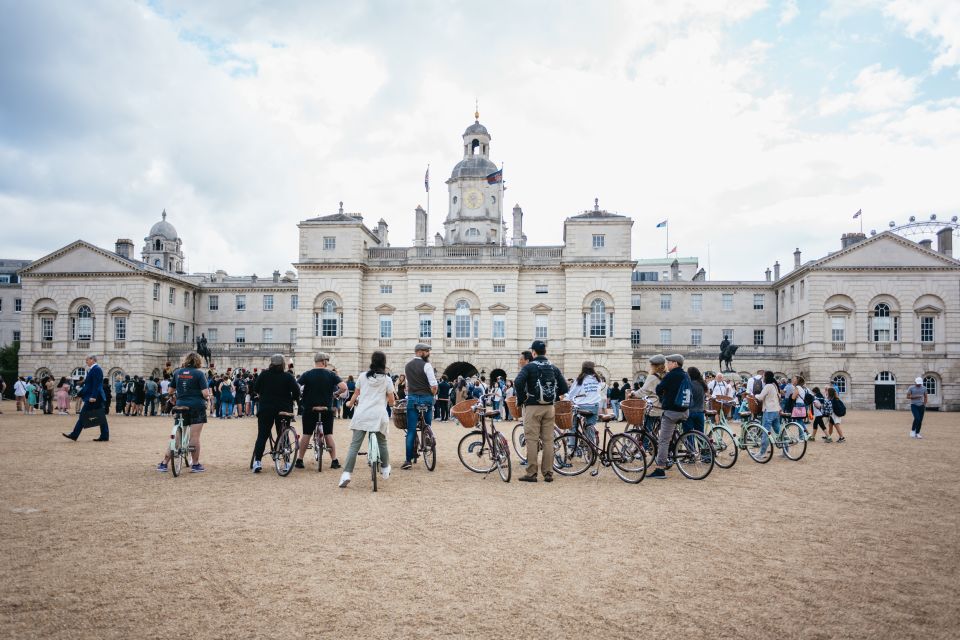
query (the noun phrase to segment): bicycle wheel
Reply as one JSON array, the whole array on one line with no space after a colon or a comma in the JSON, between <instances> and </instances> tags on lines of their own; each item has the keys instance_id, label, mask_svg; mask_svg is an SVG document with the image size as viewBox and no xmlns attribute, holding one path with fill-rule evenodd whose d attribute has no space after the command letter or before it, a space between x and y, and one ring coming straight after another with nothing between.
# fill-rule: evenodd
<instances>
[{"instance_id":1,"label":"bicycle wheel","mask_svg":"<svg viewBox=\"0 0 960 640\"><path fill-rule=\"evenodd\" d=\"M499 432L495 433L495 443L494 458L499 475L504 482L509 482L512 475L512 468L510 460L510 455L509 444L505 436Z\"/></svg>"},{"instance_id":2,"label":"bicycle wheel","mask_svg":"<svg viewBox=\"0 0 960 640\"><path fill-rule=\"evenodd\" d=\"M781 440L781 445L785 456L792 461L799 461L805 454L807 447L807 440L805 436L805 430L803 426L796 422L790 422L782 427L780 436Z\"/></svg>"},{"instance_id":3,"label":"bicycle wheel","mask_svg":"<svg viewBox=\"0 0 960 640\"><path fill-rule=\"evenodd\" d=\"M715 461L717 466L723 469L730 469L736 464L738 457L739 450L733 433L727 427L714 427L710 432L708 437L715 450L716 454Z\"/></svg>"},{"instance_id":4,"label":"bicycle wheel","mask_svg":"<svg viewBox=\"0 0 960 640\"><path fill-rule=\"evenodd\" d=\"M703 480L710 474L714 466L715 452L708 438L704 435L697 431L688 431L681 434L673 446L674 457L677 467L686 478L694 480Z\"/></svg>"},{"instance_id":5,"label":"bicycle wheel","mask_svg":"<svg viewBox=\"0 0 960 640\"><path fill-rule=\"evenodd\" d=\"M525 455L526 449L526 441L523 423L519 422L512 430L512 441L515 452L521 464L526 464L527 460Z\"/></svg>"},{"instance_id":6,"label":"bicycle wheel","mask_svg":"<svg viewBox=\"0 0 960 640\"><path fill-rule=\"evenodd\" d=\"M658 445L655 439L647 432L638 428L632 428L623 433L634 438L642 446L647 469L654 465L657 453Z\"/></svg>"},{"instance_id":7,"label":"bicycle wheel","mask_svg":"<svg viewBox=\"0 0 960 640\"><path fill-rule=\"evenodd\" d=\"M461 439L458 448L458 456L462 464L470 471L483 474L491 472L495 468L496 463L491 452L490 442L485 439L481 431L477 430L468 433Z\"/></svg>"},{"instance_id":8,"label":"bicycle wheel","mask_svg":"<svg viewBox=\"0 0 960 640\"><path fill-rule=\"evenodd\" d=\"M174 477L178 477L182 471L184 457L182 452L183 434L183 427L178 425L175 430L173 441L172 439L171 460L170 468Z\"/></svg>"},{"instance_id":9,"label":"bicycle wheel","mask_svg":"<svg viewBox=\"0 0 960 640\"><path fill-rule=\"evenodd\" d=\"M295 431L290 426L281 433L275 446L273 458L276 472L282 477L288 476L292 470L297 448L296 437Z\"/></svg>"},{"instance_id":10,"label":"bicycle wheel","mask_svg":"<svg viewBox=\"0 0 960 640\"><path fill-rule=\"evenodd\" d=\"M582 474L596 462L596 453L591 444L583 435L570 433L556 437L554 441L554 461L553 468L559 474L565 476L574 476Z\"/></svg>"},{"instance_id":11,"label":"bicycle wheel","mask_svg":"<svg viewBox=\"0 0 960 640\"><path fill-rule=\"evenodd\" d=\"M633 436L622 433L613 436L609 441L607 447L607 456L617 476L626 483L638 484L645 478L647 467L646 456L642 446Z\"/></svg>"},{"instance_id":12,"label":"bicycle wheel","mask_svg":"<svg viewBox=\"0 0 960 640\"><path fill-rule=\"evenodd\" d=\"M429 428L421 433L421 439L422 437L423 455L424 463L428 471L433 471L436 466L436 443L431 430Z\"/></svg>"},{"instance_id":13,"label":"bicycle wheel","mask_svg":"<svg viewBox=\"0 0 960 640\"><path fill-rule=\"evenodd\" d=\"M763 427L758 423L753 422L747 425L744 431L744 445L748 454L755 462L763 464L767 463L772 458L773 448L769 435Z\"/></svg>"},{"instance_id":14,"label":"bicycle wheel","mask_svg":"<svg viewBox=\"0 0 960 640\"><path fill-rule=\"evenodd\" d=\"M313 445L315 460L317 462L318 472L322 472L322 467L323 453L325 449L325 440L319 424L317 429L314 433L313 438Z\"/></svg>"}]
</instances>

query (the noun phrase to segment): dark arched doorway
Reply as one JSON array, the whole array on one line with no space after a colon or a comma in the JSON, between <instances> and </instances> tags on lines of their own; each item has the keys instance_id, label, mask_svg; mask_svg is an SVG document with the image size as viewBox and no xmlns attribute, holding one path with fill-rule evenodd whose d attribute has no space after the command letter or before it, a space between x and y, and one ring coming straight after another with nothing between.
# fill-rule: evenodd
<instances>
[{"instance_id":1,"label":"dark arched doorway","mask_svg":"<svg viewBox=\"0 0 960 640\"><path fill-rule=\"evenodd\" d=\"M507 374L504 370L499 368L496 368L491 371L490 376L490 382L496 381L498 377L502 377L506 382L507 378Z\"/></svg>"},{"instance_id":2,"label":"dark arched doorway","mask_svg":"<svg viewBox=\"0 0 960 640\"><path fill-rule=\"evenodd\" d=\"M444 373L450 381L456 380L460 376L467 378L478 374L478 369L468 362L454 362L445 368Z\"/></svg>"}]
</instances>

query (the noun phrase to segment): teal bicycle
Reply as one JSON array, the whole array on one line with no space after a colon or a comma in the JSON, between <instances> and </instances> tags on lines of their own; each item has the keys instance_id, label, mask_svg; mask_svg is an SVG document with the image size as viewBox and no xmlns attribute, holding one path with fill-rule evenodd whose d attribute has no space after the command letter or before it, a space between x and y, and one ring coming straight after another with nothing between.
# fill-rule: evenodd
<instances>
[{"instance_id":1,"label":"teal bicycle","mask_svg":"<svg viewBox=\"0 0 960 640\"><path fill-rule=\"evenodd\" d=\"M358 455L367 457L368 464L371 470L372 489L373 493L378 491L378 476L381 472L381 456L378 441L376 435L377 432L372 431L368 433L368 448L367 452L359 452Z\"/></svg>"},{"instance_id":2,"label":"teal bicycle","mask_svg":"<svg viewBox=\"0 0 960 640\"><path fill-rule=\"evenodd\" d=\"M171 458L169 467L174 478L179 476L184 465L189 465L188 457L193 449L189 446L191 433L190 425L184 423L184 415L189 413L191 408L183 406L175 406L172 410L176 417L173 428L171 433L169 445Z\"/></svg>"}]
</instances>

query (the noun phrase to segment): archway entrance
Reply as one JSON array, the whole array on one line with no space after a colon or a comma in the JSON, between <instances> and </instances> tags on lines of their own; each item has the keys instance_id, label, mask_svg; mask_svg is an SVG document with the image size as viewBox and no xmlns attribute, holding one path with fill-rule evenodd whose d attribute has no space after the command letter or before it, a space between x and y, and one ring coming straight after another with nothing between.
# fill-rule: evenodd
<instances>
[{"instance_id":1,"label":"archway entrance","mask_svg":"<svg viewBox=\"0 0 960 640\"><path fill-rule=\"evenodd\" d=\"M888 371L882 371L875 377L875 408L878 410L896 410L896 381L894 375Z\"/></svg>"},{"instance_id":2,"label":"archway entrance","mask_svg":"<svg viewBox=\"0 0 960 640\"><path fill-rule=\"evenodd\" d=\"M444 373L452 383L460 376L467 378L478 374L478 370L472 363L460 361L462 362L454 362L445 368Z\"/></svg>"},{"instance_id":3,"label":"archway entrance","mask_svg":"<svg viewBox=\"0 0 960 640\"><path fill-rule=\"evenodd\" d=\"M498 377L502 377L505 382L507 379L507 375L504 369L496 368L490 372L490 377L489 379L491 383L497 380Z\"/></svg>"}]
</instances>

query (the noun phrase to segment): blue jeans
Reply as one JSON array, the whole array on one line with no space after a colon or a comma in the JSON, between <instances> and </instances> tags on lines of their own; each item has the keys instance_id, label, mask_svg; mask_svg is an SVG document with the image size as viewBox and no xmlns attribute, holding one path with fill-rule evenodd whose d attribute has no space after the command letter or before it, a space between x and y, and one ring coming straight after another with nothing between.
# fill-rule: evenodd
<instances>
[{"instance_id":1,"label":"blue jeans","mask_svg":"<svg viewBox=\"0 0 960 640\"><path fill-rule=\"evenodd\" d=\"M767 433L774 433L779 435L780 431L780 413L777 411L764 411L762 415L762 425ZM763 437L760 455L764 455L769 444L769 439L764 433Z\"/></svg>"},{"instance_id":2,"label":"blue jeans","mask_svg":"<svg viewBox=\"0 0 960 640\"><path fill-rule=\"evenodd\" d=\"M222 400L221 403L220 419L231 417L233 412L234 406L234 402L231 400Z\"/></svg>"},{"instance_id":3,"label":"blue jeans","mask_svg":"<svg viewBox=\"0 0 960 640\"><path fill-rule=\"evenodd\" d=\"M145 399L144 411L144 415L156 416L156 410L157 396L153 394L146 394Z\"/></svg>"},{"instance_id":4,"label":"blue jeans","mask_svg":"<svg viewBox=\"0 0 960 640\"><path fill-rule=\"evenodd\" d=\"M620 400L610 400L612 410L615 420L620 420Z\"/></svg>"},{"instance_id":5,"label":"blue jeans","mask_svg":"<svg viewBox=\"0 0 960 640\"><path fill-rule=\"evenodd\" d=\"M917 405L911 404L910 406L913 417L912 430L915 433L919 433L921 429L923 419L925 411L925 405Z\"/></svg>"},{"instance_id":6,"label":"blue jeans","mask_svg":"<svg viewBox=\"0 0 960 640\"><path fill-rule=\"evenodd\" d=\"M702 434L704 433L705 423L705 413L702 411L691 411L688 418L684 423L684 432L691 431L697 431Z\"/></svg>"},{"instance_id":7,"label":"blue jeans","mask_svg":"<svg viewBox=\"0 0 960 640\"><path fill-rule=\"evenodd\" d=\"M431 395L409 394L407 397L407 422L406 445L406 461L412 461L416 456L416 430L419 417L418 405L428 405L428 410L424 412L424 419L427 426L432 424L434 397Z\"/></svg>"}]
</instances>

